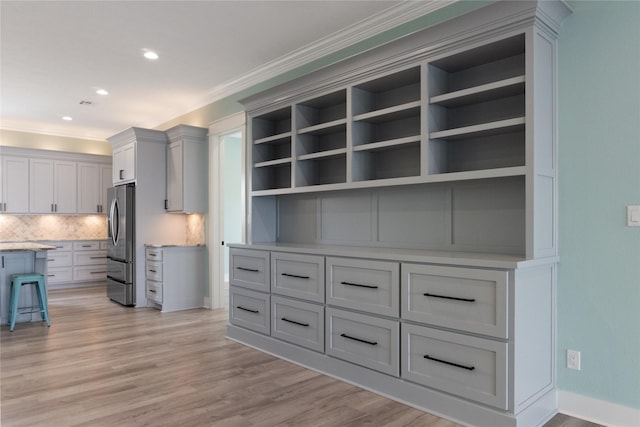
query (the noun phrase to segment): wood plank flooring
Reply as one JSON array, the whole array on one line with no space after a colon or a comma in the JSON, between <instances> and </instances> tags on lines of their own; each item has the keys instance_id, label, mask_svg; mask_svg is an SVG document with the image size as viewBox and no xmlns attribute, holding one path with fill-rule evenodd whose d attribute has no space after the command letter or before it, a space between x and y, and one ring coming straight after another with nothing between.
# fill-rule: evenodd
<instances>
[{"instance_id":1,"label":"wood plank flooring","mask_svg":"<svg viewBox=\"0 0 640 427\"><path fill-rule=\"evenodd\" d=\"M155 309L122 307L106 299L104 286L49 291L49 307L52 326L48 329L44 323L17 324L13 334L3 325L0 334L0 423L3 427L36 426L315 426L405 426L452 427L456 424L257 351L224 338L227 310L192 310L173 313L161 313ZM593 424L558 415L547 426L587 427Z\"/></svg>"}]
</instances>

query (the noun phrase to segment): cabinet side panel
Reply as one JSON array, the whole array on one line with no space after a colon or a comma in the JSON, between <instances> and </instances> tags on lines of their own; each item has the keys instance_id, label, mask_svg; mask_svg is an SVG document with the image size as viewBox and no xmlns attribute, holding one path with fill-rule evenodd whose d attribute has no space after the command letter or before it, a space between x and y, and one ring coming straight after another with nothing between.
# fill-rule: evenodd
<instances>
[{"instance_id":1,"label":"cabinet side panel","mask_svg":"<svg viewBox=\"0 0 640 427\"><path fill-rule=\"evenodd\" d=\"M555 338L555 265L550 265L536 268L515 271L514 302L514 362L514 375L513 379L514 395L514 408L516 412L525 407L554 386L555 380L554 370L555 354L554 344Z\"/></svg>"}]
</instances>

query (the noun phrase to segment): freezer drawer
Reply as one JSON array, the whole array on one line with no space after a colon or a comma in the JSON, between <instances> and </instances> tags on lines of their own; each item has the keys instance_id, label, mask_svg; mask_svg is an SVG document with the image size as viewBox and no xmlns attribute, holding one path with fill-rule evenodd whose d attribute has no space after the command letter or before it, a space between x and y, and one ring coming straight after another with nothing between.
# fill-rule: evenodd
<instances>
[{"instance_id":1,"label":"freezer drawer","mask_svg":"<svg viewBox=\"0 0 640 427\"><path fill-rule=\"evenodd\" d=\"M123 305L130 306L135 305L135 289L134 285L130 283L128 284L122 283L112 279L107 278L107 296L112 300Z\"/></svg>"}]
</instances>

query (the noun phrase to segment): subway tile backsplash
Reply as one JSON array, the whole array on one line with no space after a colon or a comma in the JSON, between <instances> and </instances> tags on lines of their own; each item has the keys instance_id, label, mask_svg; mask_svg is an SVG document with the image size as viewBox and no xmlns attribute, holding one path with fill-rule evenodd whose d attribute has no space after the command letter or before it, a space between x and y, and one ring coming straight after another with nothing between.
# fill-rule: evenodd
<instances>
[{"instance_id":1,"label":"subway tile backsplash","mask_svg":"<svg viewBox=\"0 0 640 427\"><path fill-rule=\"evenodd\" d=\"M0 219L0 241L64 240L107 239L107 217L103 215L15 215L1 214ZM204 244L204 215L194 214L187 217L185 229L186 244Z\"/></svg>"}]
</instances>

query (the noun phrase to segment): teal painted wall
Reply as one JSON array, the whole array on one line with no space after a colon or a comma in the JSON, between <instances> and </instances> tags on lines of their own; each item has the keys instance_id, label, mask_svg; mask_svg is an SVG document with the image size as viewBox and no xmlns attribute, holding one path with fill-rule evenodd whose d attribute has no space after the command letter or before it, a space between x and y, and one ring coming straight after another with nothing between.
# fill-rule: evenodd
<instances>
[{"instance_id":1,"label":"teal painted wall","mask_svg":"<svg viewBox=\"0 0 640 427\"><path fill-rule=\"evenodd\" d=\"M564 22L559 39L559 92L559 229L560 259L558 283L558 389L640 409L640 227L626 227L626 205L640 205L640 2L582 1L570 3L575 12ZM568 348L581 351L582 371L575 371L566 369L566 352Z\"/></svg>"}]
</instances>

